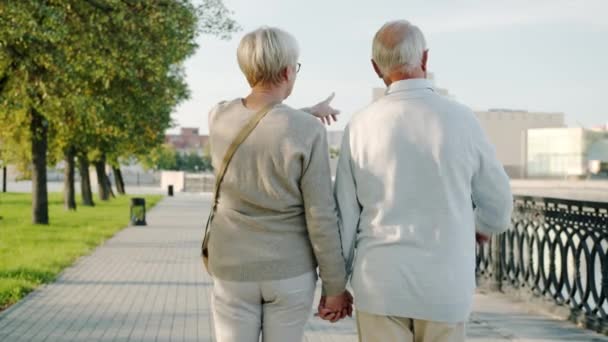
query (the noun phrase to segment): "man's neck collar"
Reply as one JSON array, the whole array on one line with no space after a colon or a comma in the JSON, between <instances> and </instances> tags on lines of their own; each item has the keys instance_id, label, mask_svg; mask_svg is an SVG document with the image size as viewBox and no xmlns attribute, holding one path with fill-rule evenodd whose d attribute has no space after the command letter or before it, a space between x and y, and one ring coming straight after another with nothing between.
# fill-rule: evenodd
<instances>
[{"instance_id":1,"label":"man's neck collar","mask_svg":"<svg viewBox=\"0 0 608 342\"><path fill-rule=\"evenodd\" d=\"M432 82L427 79L423 78L409 78L411 79L406 79L393 82L387 87L386 94L403 91L407 91L419 89L427 89L434 90Z\"/></svg>"}]
</instances>

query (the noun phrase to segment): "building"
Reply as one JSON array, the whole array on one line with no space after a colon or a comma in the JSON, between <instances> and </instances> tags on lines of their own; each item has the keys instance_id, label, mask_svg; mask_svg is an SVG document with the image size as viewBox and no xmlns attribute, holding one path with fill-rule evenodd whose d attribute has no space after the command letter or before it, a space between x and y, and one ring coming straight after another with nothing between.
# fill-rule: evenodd
<instances>
[{"instance_id":1,"label":"building","mask_svg":"<svg viewBox=\"0 0 608 342\"><path fill-rule=\"evenodd\" d=\"M531 129L546 128L565 128L564 113L558 113L530 112L523 110L495 109L491 109L487 111L475 111L481 125L491 142L495 147L498 158L511 178L522 178L526 177L527 149L528 144L526 132Z\"/></svg>"},{"instance_id":2,"label":"building","mask_svg":"<svg viewBox=\"0 0 608 342\"><path fill-rule=\"evenodd\" d=\"M530 129L527 133L527 176L531 178L585 178L605 171L606 163L608 163L608 131L604 129L564 128L556 128L552 129Z\"/></svg>"},{"instance_id":3,"label":"building","mask_svg":"<svg viewBox=\"0 0 608 342\"><path fill-rule=\"evenodd\" d=\"M179 134L167 134L165 137L165 143L171 145L178 153L183 154L188 154L193 152L199 155L203 155L205 147L208 143L209 139L208 135L199 135L199 129L197 128L182 127Z\"/></svg>"},{"instance_id":4,"label":"building","mask_svg":"<svg viewBox=\"0 0 608 342\"><path fill-rule=\"evenodd\" d=\"M590 128L590 130L599 131L608 131L608 123L605 123L605 124L594 126Z\"/></svg>"}]
</instances>

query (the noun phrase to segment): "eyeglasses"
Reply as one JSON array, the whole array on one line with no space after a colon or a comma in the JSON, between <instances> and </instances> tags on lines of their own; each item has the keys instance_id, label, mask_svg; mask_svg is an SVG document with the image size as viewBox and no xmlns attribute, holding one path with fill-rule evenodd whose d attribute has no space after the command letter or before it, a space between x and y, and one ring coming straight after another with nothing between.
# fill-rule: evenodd
<instances>
[{"instance_id":1,"label":"eyeglasses","mask_svg":"<svg viewBox=\"0 0 608 342\"><path fill-rule=\"evenodd\" d=\"M296 73L300 73L299 72L301 68L301 63L297 63L296 69Z\"/></svg>"}]
</instances>

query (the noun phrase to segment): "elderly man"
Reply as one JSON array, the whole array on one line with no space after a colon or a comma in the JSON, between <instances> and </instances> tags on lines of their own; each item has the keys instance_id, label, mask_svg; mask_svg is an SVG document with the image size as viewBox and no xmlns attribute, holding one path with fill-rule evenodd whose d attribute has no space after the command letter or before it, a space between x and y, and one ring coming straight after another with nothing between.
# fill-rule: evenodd
<instances>
[{"instance_id":1,"label":"elderly man","mask_svg":"<svg viewBox=\"0 0 608 342\"><path fill-rule=\"evenodd\" d=\"M475 246L476 230L485 235L502 232L508 226L512 209L512 196L508 179L477 119L470 109L436 93L426 77L428 54L424 37L419 28L406 21L394 21L384 25L376 34L373 43L373 68L387 86L386 95L355 115L345 131L338 166L335 189L342 225L341 229L342 243L354 292L360 341L465 341L465 322L470 314L475 286Z\"/></svg>"}]
</instances>

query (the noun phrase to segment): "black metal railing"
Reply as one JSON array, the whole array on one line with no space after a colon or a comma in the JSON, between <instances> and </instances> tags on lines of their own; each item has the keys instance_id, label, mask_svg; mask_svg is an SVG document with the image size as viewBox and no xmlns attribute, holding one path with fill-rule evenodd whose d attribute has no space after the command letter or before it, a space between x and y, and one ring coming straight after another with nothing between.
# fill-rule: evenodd
<instances>
[{"instance_id":1,"label":"black metal railing","mask_svg":"<svg viewBox=\"0 0 608 342\"><path fill-rule=\"evenodd\" d=\"M546 299L561 307L569 308L569 318L590 328L608 334L608 203L591 202L522 196L515 196L514 207L511 226L507 232L493 238L489 243L477 246L477 274L480 285L486 285L497 290L510 290L533 297Z\"/></svg>"}]
</instances>

